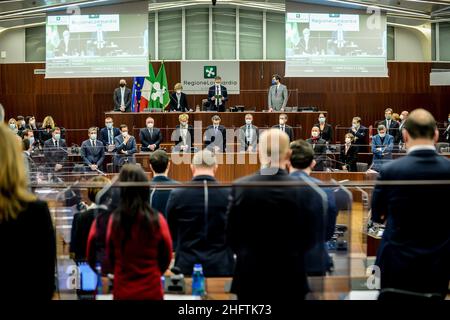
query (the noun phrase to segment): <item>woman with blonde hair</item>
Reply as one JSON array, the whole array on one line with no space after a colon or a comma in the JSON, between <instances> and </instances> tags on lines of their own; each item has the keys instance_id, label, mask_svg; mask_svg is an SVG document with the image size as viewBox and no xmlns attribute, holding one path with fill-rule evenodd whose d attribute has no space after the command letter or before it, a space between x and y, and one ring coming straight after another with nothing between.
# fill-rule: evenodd
<instances>
[{"instance_id":1,"label":"woman with blonde hair","mask_svg":"<svg viewBox=\"0 0 450 320\"><path fill-rule=\"evenodd\" d=\"M8 121L9 128L14 132L14 134L18 135L18 127L17 122L14 118L10 118Z\"/></svg>"},{"instance_id":2,"label":"woman with blonde hair","mask_svg":"<svg viewBox=\"0 0 450 320\"><path fill-rule=\"evenodd\" d=\"M52 130L56 127L54 119L53 120L52 116L46 116L43 121L42 124L40 131L39 139L42 145L44 144L44 142L52 138Z\"/></svg>"},{"instance_id":3,"label":"woman with blonde hair","mask_svg":"<svg viewBox=\"0 0 450 320\"><path fill-rule=\"evenodd\" d=\"M174 91L170 96L169 112L184 112L193 111L189 108L186 94L182 92L183 88L181 83L176 83L174 87Z\"/></svg>"},{"instance_id":4,"label":"woman with blonde hair","mask_svg":"<svg viewBox=\"0 0 450 320\"><path fill-rule=\"evenodd\" d=\"M52 298L54 290L54 282L56 250L54 229L47 203L38 200L28 190L26 172L20 143L5 125L0 124L0 254L2 261L0 265L0 300L20 299L31 294L34 299L47 300Z\"/></svg>"}]
</instances>

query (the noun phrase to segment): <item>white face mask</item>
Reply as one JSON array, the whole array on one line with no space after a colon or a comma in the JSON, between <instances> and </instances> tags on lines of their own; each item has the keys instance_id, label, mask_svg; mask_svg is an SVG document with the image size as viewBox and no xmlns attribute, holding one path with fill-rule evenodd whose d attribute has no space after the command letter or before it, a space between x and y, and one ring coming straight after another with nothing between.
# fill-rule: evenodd
<instances>
[{"instance_id":1,"label":"white face mask","mask_svg":"<svg viewBox=\"0 0 450 320\"><path fill-rule=\"evenodd\" d=\"M124 137L125 139L128 135L128 132L122 132L123 139Z\"/></svg>"},{"instance_id":2,"label":"white face mask","mask_svg":"<svg viewBox=\"0 0 450 320\"><path fill-rule=\"evenodd\" d=\"M251 125L252 124L252 120L246 119L245 122L247 125Z\"/></svg>"},{"instance_id":3,"label":"white face mask","mask_svg":"<svg viewBox=\"0 0 450 320\"><path fill-rule=\"evenodd\" d=\"M346 138L345 140L346 144L350 144L351 143L351 139L350 138Z\"/></svg>"},{"instance_id":4,"label":"white face mask","mask_svg":"<svg viewBox=\"0 0 450 320\"><path fill-rule=\"evenodd\" d=\"M279 119L279 123L280 125L284 125L285 123L284 119Z\"/></svg>"},{"instance_id":5,"label":"white face mask","mask_svg":"<svg viewBox=\"0 0 450 320\"><path fill-rule=\"evenodd\" d=\"M386 136L386 133L379 133L379 135L382 139L383 138Z\"/></svg>"},{"instance_id":6,"label":"white face mask","mask_svg":"<svg viewBox=\"0 0 450 320\"><path fill-rule=\"evenodd\" d=\"M312 132L312 137L318 137L319 135L319 133L317 132Z\"/></svg>"},{"instance_id":7,"label":"white face mask","mask_svg":"<svg viewBox=\"0 0 450 320\"><path fill-rule=\"evenodd\" d=\"M326 120L324 117L320 117L319 120L320 123L325 123L325 119Z\"/></svg>"},{"instance_id":8,"label":"white face mask","mask_svg":"<svg viewBox=\"0 0 450 320\"><path fill-rule=\"evenodd\" d=\"M221 83L219 82L215 82L216 87L217 86L220 86Z\"/></svg>"},{"instance_id":9,"label":"white face mask","mask_svg":"<svg viewBox=\"0 0 450 320\"><path fill-rule=\"evenodd\" d=\"M181 90L176 90L176 93L179 94L181 93Z\"/></svg>"},{"instance_id":10,"label":"white face mask","mask_svg":"<svg viewBox=\"0 0 450 320\"><path fill-rule=\"evenodd\" d=\"M183 127L187 127L187 122L181 122L181 126Z\"/></svg>"},{"instance_id":11,"label":"white face mask","mask_svg":"<svg viewBox=\"0 0 450 320\"><path fill-rule=\"evenodd\" d=\"M154 127L154 123L148 123L147 126L147 128L152 129Z\"/></svg>"},{"instance_id":12,"label":"white face mask","mask_svg":"<svg viewBox=\"0 0 450 320\"><path fill-rule=\"evenodd\" d=\"M97 134L91 134L90 137L91 140L96 140L97 138Z\"/></svg>"}]
</instances>

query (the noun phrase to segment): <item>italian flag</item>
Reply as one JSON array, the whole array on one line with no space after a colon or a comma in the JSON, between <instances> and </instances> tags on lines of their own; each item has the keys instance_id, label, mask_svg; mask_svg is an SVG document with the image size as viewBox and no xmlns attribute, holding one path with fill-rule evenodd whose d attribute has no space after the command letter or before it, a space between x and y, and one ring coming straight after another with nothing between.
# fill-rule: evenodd
<instances>
[{"instance_id":1,"label":"italian flag","mask_svg":"<svg viewBox=\"0 0 450 320\"><path fill-rule=\"evenodd\" d=\"M144 79L144 82L141 91L141 95L140 110L142 111L148 107L153 87L154 82L155 84L155 79L156 79L152 64L150 62L149 64L149 76Z\"/></svg>"}]
</instances>

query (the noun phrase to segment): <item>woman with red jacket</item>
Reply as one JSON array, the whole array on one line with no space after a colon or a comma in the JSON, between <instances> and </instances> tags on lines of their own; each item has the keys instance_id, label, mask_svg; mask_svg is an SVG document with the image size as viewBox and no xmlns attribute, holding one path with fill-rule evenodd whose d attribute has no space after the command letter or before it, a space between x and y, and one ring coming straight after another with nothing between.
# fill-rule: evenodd
<instances>
[{"instance_id":1,"label":"woman with red jacket","mask_svg":"<svg viewBox=\"0 0 450 320\"><path fill-rule=\"evenodd\" d=\"M161 283L161 277L169 266L172 255L172 241L167 223L163 215L153 210L149 204L149 185L143 186L124 186L120 188L120 205L111 216L108 224L107 235L107 251L114 274L113 297L117 300L131 299L136 300L163 300L163 289ZM131 164L123 166L119 176L119 182L125 182L148 183L148 179L142 168Z\"/></svg>"}]
</instances>

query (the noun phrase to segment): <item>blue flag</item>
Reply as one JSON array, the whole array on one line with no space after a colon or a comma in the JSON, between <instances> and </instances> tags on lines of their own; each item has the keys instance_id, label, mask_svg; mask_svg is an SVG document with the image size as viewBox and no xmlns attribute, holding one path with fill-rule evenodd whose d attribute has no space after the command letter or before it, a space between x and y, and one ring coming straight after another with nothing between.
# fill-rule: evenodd
<instances>
[{"instance_id":1,"label":"blue flag","mask_svg":"<svg viewBox=\"0 0 450 320\"><path fill-rule=\"evenodd\" d=\"M132 96L132 112L141 112L140 108L141 94L142 87L145 79L144 77L135 77L133 81Z\"/></svg>"}]
</instances>

